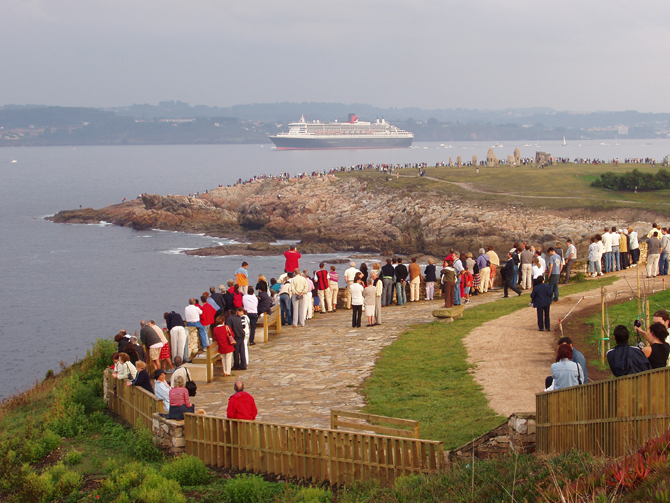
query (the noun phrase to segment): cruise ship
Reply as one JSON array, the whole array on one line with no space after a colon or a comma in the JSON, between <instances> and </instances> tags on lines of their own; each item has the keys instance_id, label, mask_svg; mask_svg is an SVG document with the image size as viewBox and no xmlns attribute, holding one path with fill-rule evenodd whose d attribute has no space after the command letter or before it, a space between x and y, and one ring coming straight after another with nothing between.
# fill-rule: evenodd
<instances>
[{"instance_id":1,"label":"cruise ship","mask_svg":"<svg viewBox=\"0 0 670 503\"><path fill-rule=\"evenodd\" d=\"M373 122L360 122L355 114L349 114L349 122L340 122L322 123L318 121L307 122L303 115L299 122L290 123L288 132L269 136L270 140L276 145L277 150L312 149L345 149L368 148L393 148L410 147L414 137L413 133L407 132L389 124L384 119Z\"/></svg>"}]
</instances>

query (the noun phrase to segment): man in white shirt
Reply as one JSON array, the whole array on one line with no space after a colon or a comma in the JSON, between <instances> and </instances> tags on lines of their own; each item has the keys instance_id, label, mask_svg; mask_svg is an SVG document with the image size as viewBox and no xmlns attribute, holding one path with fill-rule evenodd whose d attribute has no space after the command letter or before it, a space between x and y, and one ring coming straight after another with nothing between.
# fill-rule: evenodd
<instances>
[{"instance_id":1,"label":"man in white shirt","mask_svg":"<svg viewBox=\"0 0 670 503\"><path fill-rule=\"evenodd\" d=\"M632 266L636 268L639 257L639 246L638 233L631 227L628 228L629 236L629 248L631 252L633 264Z\"/></svg>"},{"instance_id":2,"label":"man in white shirt","mask_svg":"<svg viewBox=\"0 0 670 503\"><path fill-rule=\"evenodd\" d=\"M670 255L670 234L668 233L668 229L664 227L661 231L662 233L661 244L662 248L659 263L659 275L668 275L669 261Z\"/></svg>"},{"instance_id":3,"label":"man in white shirt","mask_svg":"<svg viewBox=\"0 0 670 503\"><path fill-rule=\"evenodd\" d=\"M254 345L256 325L258 318L258 298L254 294L254 289L252 286L248 286L247 294L243 295L243 306L249 319L249 327L250 329L249 342L250 347Z\"/></svg>"},{"instance_id":4,"label":"man in white shirt","mask_svg":"<svg viewBox=\"0 0 670 503\"><path fill-rule=\"evenodd\" d=\"M613 272L613 265L612 242L612 236L610 233L608 228L605 228L602 236L602 242L604 249L603 257L604 267L604 273Z\"/></svg>"},{"instance_id":5,"label":"man in white shirt","mask_svg":"<svg viewBox=\"0 0 670 503\"><path fill-rule=\"evenodd\" d=\"M189 305L185 309L185 319L188 326L197 327L203 350L208 347L208 337L203 325L200 321L200 315L202 314L202 310L197 306L195 298L189 298Z\"/></svg>"},{"instance_id":6,"label":"man in white shirt","mask_svg":"<svg viewBox=\"0 0 670 503\"><path fill-rule=\"evenodd\" d=\"M295 269L295 275L291 281L292 318L292 326L297 327L299 323L303 328L305 325L305 320L307 312L307 298L308 288L306 279L301 274L299 269Z\"/></svg>"},{"instance_id":7,"label":"man in white shirt","mask_svg":"<svg viewBox=\"0 0 670 503\"><path fill-rule=\"evenodd\" d=\"M612 227L610 235L612 243L612 259L613 271L621 270L620 253L620 242L621 236L617 231L616 227Z\"/></svg>"},{"instance_id":8,"label":"man in white shirt","mask_svg":"<svg viewBox=\"0 0 670 503\"><path fill-rule=\"evenodd\" d=\"M577 258L577 253L576 248L573 244L571 239L566 239L567 247L565 258L565 279L563 284L568 284L570 277L571 269Z\"/></svg>"},{"instance_id":9,"label":"man in white shirt","mask_svg":"<svg viewBox=\"0 0 670 503\"><path fill-rule=\"evenodd\" d=\"M356 267L356 263L352 261L349 268L345 270L344 274L344 278L347 284L345 292L345 298L344 303L346 309L351 309L351 296L350 287L354 280L356 273L360 272Z\"/></svg>"}]
</instances>

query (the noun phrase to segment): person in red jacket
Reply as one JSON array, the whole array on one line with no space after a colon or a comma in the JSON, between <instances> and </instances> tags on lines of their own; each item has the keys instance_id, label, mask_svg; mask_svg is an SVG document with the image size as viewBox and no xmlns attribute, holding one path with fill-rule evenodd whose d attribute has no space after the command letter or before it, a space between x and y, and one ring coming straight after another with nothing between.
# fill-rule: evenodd
<instances>
[{"instance_id":1,"label":"person in red jacket","mask_svg":"<svg viewBox=\"0 0 670 503\"><path fill-rule=\"evenodd\" d=\"M227 410L227 418L234 419L255 420L257 414L257 410L254 398L251 395L244 391L244 382L237 380L234 385L235 394L232 395L229 399Z\"/></svg>"},{"instance_id":2,"label":"person in red jacket","mask_svg":"<svg viewBox=\"0 0 670 503\"><path fill-rule=\"evenodd\" d=\"M286 259L285 268L286 273L294 271L299 268L299 259L301 258L301 254L297 250L295 245L290 245L290 249L283 253Z\"/></svg>"},{"instance_id":3,"label":"person in red jacket","mask_svg":"<svg viewBox=\"0 0 670 503\"><path fill-rule=\"evenodd\" d=\"M211 334L210 326L214 324L216 315L216 310L207 302L207 298L204 294L201 298L202 305L200 307L202 313L200 316L200 321L208 335L212 335Z\"/></svg>"}]
</instances>

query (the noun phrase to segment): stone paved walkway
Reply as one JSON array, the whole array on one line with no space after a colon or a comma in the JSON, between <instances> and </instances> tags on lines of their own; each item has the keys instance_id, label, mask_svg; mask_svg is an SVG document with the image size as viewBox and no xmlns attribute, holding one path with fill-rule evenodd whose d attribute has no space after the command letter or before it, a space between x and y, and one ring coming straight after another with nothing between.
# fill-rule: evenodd
<instances>
[{"instance_id":1,"label":"stone paved walkway","mask_svg":"<svg viewBox=\"0 0 670 503\"><path fill-rule=\"evenodd\" d=\"M203 408L208 415L225 416L228 398L233 392L233 381L241 378L245 383L245 389L254 396L259 412L257 420L268 422L315 427L330 427L330 409L360 410L365 404L363 395L359 391L361 384L371 373L381 349L395 341L398 335L412 325L433 321L432 310L443 305L443 299L382 308L383 324L375 327L352 329L351 324L351 311L339 309L336 313L318 314L303 328L282 327L282 335L271 335L268 343L260 343L250 348L250 363L247 371L237 371L230 377L224 379L220 363L215 366L215 379L211 384L198 384L198 394L193 400L197 409ZM470 305L498 300L500 291L475 297Z\"/></svg>"}]
</instances>

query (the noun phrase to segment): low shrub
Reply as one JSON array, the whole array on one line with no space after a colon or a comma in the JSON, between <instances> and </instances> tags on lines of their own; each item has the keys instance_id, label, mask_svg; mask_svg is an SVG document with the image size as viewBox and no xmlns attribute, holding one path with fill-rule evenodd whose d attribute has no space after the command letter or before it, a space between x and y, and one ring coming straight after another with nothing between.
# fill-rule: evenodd
<instances>
[{"instance_id":1,"label":"low shrub","mask_svg":"<svg viewBox=\"0 0 670 503\"><path fill-rule=\"evenodd\" d=\"M64 459L65 464L66 464L70 466L74 466L80 464L82 461L82 454L81 452L74 450L70 450L66 455Z\"/></svg>"},{"instance_id":2,"label":"low shrub","mask_svg":"<svg viewBox=\"0 0 670 503\"><path fill-rule=\"evenodd\" d=\"M207 483L210 478L210 471L200 459L196 457L187 455L175 458L162 466L161 471L161 475L170 480L176 481L183 487L201 485Z\"/></svg>"},{"instance_id":3,"label":"low shrub","mask_svg":"<svg viewBox=\"0 0 670 503\"><path fill-rule=\"evenodd\" d=\"M333 501L333 495L330 490L318 487L292 487L282 496L282 500L291 503L327 503Z\"/></svg>"},{"instance_id":4,"label":"low shrub","mask_svg":"<svg viewBox=\"0 0 670 503\"><path fill-rule=\"evenodd\" d=\"M131 491L131 497L138 503L186 503L186 499L182 493L180 486L176 481L167 479L156 473L150 473L137 488Z\"/></svg>"},{"instance_id":5,"label":"low shrub","mask_svg":"<svg viewBox=\"0 0 670 503\"><path fill-rule=\"evenodd\" d=\"M231 503L269 503L275 501L275 496L281 492L283 486L266 482L262 477L255 475L240 474L226 483L223 490L225 501Z\"/></svg>"}]
</instances>

